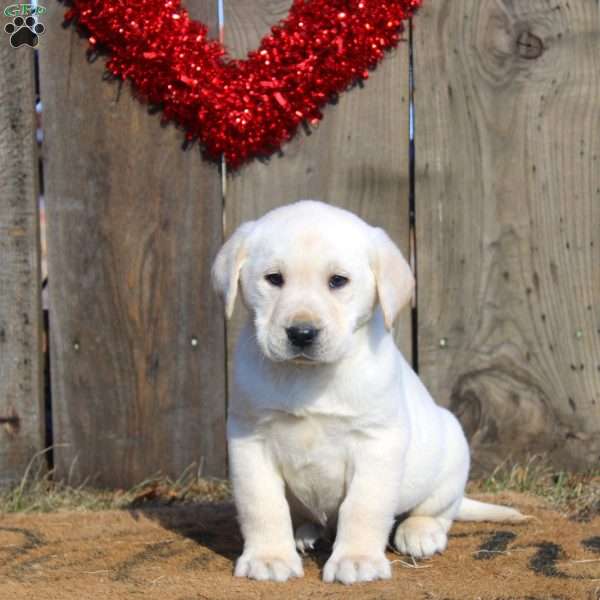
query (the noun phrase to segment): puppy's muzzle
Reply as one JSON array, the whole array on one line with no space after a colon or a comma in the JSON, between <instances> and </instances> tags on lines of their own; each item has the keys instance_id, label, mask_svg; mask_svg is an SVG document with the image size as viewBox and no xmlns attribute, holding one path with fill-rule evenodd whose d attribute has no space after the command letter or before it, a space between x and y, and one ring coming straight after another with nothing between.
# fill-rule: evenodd
<instances>
[{"instance_id":1,"label":"puppy's muzzle","mask_svg":"<svg viewBox=\"0 0 600 600\"><path fill-rule=\"evenodd\" d=\"M298 323L286 328L287 337L294 347L302 349L311 346L318 336L320 330L309 323Z\"/></svg>"}]
</instances>

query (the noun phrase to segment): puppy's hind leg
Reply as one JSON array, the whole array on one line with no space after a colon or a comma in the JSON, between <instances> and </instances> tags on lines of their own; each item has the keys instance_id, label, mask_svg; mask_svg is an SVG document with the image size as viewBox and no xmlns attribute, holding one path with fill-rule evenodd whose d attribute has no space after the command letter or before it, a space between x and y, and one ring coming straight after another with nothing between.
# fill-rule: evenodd
<instances>
[{"instance_id":1,"label":"puppy's hind leg","mask_svg":"<svg viewBox=\"0 0 600 600\"><path fill-rule=\"evenodd\" d=\"M428 505L429 501L425 501L418 507L397 527L394 537L394 545L399 552L410 555L416 558L428 557L444 550L447 545L447 533L463 498L459 498L444 510L435 515L427 513L433 512ZM438 504L434 499L430 504Z\"/></svg>"},{"instance_id":2,"label":"puppy's hind leg","mask_svg":"<svg viewBox=\"0 0 600 600\"><path fill-rule=\"evenodd\" d=\"M434 491L427 499L410 511L409 517L398 526L394 538L394 544L399 551L417 557L427 557L444 550L447 545L447 534L454 520L457 516L462 502L469 469L469 452L466 440L458 422L450 413L444 412L446 423L446 449L443 463L440 466L440 471L443 475Z\"/></svg>"},{"instance_id":3,"label":"puppy's hind leg","mask_svg":"<svg viewBox=\"0 0 600 600\"><path fill-rule=\"evenodd\" d=\"M297 550L302 554L305 554L314 549L316 542L324 536L324 529L323 527L312 522L305 522L296 529L295 534L295 541Z\"/></svg>"},{"instance_id":4,"label":"puppy's hind leg","mask_svg":"<svg viewBox=\"0 0 600 600\"><path fill-rule=\"evenodd\" d=\"M310 512L296 497L289 487L286 486L286 498L290 508L294 530L294 536L296 549L303 555L314 549L317 541L325 537L326 529L324 525L315 521L315 515Z\"/></svg>"}]
</instances>

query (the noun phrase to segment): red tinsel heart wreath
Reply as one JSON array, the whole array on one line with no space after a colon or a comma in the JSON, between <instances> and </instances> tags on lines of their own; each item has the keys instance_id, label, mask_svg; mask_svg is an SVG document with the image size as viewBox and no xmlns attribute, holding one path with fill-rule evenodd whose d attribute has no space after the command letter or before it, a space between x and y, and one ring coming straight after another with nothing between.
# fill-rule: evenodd
<instances>
[{"instance_id":1,"label":"red tinsel heart wreath","mask_svg":"<svg viewBox=\"0 0 600 600\"><path fill-rule=\"evenodd\" d=\"M271 28L271 33L263 38L258 49L249 53L246 60L231 60L220 42L207 39L207 27L201 22L192 20L178 0L139 0L135 4L123 0L75 0L65 16L68 21L74 20L94 48L108 53L107 70L115 77L131 80L140 99L162 108L165 120L172 120L185 128L187 140L199 140L209 158L216 159L224 155L228 165L234 168L253 157L268 156L293 136L301 122L316 123L323 117L320 108L354 83L364 80L388 50L398 43L403 20L411 16L423 0L295 0L286 19Z\"/></svg>"}]
</instances>

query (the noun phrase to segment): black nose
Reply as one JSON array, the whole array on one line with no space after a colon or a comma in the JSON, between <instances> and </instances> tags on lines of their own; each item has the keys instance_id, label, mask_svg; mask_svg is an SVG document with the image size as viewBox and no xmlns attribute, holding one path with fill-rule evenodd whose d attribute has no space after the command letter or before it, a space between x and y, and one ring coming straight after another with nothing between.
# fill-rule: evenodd
<instances>
[{"instance_id":1,"label":"black nose","mask_svg":"<svg viewBox=\"0 0 600 600\"><path fill-rule=\"evenodd\" d=\"M319 332L320 331L310 324L306 323L300 323L286 329L286 333L291 343L297 347L302 348L310 346L316 338Z\"/></svg>"}]
</instances>

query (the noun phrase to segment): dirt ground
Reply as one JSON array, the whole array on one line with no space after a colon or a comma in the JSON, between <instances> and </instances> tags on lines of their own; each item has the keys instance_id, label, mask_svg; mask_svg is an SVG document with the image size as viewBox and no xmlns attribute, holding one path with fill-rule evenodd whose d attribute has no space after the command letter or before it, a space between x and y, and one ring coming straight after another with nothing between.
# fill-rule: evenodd
<instances>
[{"instance_id":1,"label":"dirt ground","mask_svg":"<svg viewBox=\"0 0 600 600\"><path fill-rule=\"evenodd\" d=\"M393 563L393 580L348 586L338 584L322 584L319 573L327 557L327 549L322 549L304 558L305 578L284 583L256 582L232 577L232 565L242 546L233 508L229 503L187 505L119 511L0 515L0 598L4 600L84 600L102 598L163 600L304 599L308 598L374 600L398 599L427 600L600 600L600 514L586 520L569 518L552 510L538 498L515 494L502 494L492 498L481 495L477 497L509 503L536 518L524 525L459 523L454 525L446 553L429 560L414 563L410 558L390 553Z\"/></svg>"}]
</instances>

